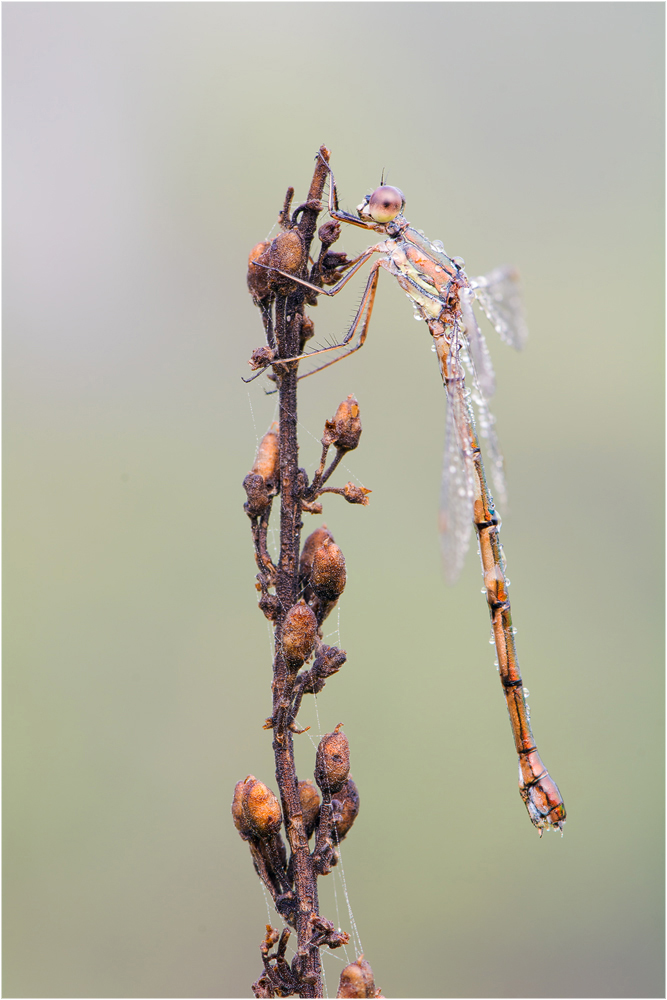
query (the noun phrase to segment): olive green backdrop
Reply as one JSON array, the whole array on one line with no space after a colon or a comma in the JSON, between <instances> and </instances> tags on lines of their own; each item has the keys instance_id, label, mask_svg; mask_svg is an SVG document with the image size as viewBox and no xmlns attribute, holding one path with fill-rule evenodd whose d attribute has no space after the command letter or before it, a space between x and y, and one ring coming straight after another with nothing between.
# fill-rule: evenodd
<instances>
[{"instance_id":1,"label":"olive green backdrop","mask_svg":"<svg viewBox=\"0 0 667 1000\"><path fill-rule=\"evenodd\" d=\"M663 294L664 6L656 3L358 3L60 4L4 5L4 320L5 324L4 995L24 997L245 997L262 969L258 946L271 915L229 813L234 782L251 772L275 787L269 734L261 728L270 707L270 633L256 606L253 557L241 483L276 406L259 381L244 386L248 356L262 341L261 322L244 286L247 252L272 229L288 183L304 198L319 144L330 146L342 203L352 210L383 171L406 193L408 218L478 274L507 261L522 269L531 338L519 355L488 334L499 380L494 407L507 464L511 504L502 513L519 653L540 749L568 804L566 836L536 836L518 795L514 749L497 674L475 548L455 589L441 582L436 524L445 400L426 328L415 323L402 291L383 272L367 347L301 387L302 461L313 472L323 422L350 391L359 398L365 433L340 474L374 490L368 508L328 498L324 518L347 557L349 584L332 623L350 660L302 717L313 729L298 740L300 774L311 774L317 735L344 721L363 805L343 851L346 885L366 955L387 997L654 997L663 990ZM363 288L362 278L314 311L319 344L344 332ZM323 914L350 930L342 885L322 882ZM358 253L368 237L350 228L337 247ZM334 996L341 956L327 960L328 992Z\"/></svg>"}]
</instances>

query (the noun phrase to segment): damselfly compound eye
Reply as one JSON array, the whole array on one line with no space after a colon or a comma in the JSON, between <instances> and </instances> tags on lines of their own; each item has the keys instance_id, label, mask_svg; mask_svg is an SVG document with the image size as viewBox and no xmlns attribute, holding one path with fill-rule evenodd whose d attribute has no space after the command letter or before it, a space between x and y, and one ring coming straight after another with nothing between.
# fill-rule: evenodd
<instances>
[{"instance_id":1,"label":"damselfly compound eye","mask_svg":"<svg viewBox=\"0 0 667 1000\"><path fill-rule=\"evenodd\" d=\"M405 201L403 194L398 188L385 185L375 190L371 196L367 207L367 211L374 221L383 224L393 221L402 211Z\"/></svg>"}]
</instances>

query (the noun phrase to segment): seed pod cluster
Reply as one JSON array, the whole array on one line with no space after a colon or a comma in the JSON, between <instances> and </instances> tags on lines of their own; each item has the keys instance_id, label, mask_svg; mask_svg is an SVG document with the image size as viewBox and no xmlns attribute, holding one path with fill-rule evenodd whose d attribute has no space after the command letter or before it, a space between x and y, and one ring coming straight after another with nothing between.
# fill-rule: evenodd
<instances>
[{"instance_id":1,"label":"seed pod cluster","mask_svg":"<svg viewBox=\"0 0 667 1000\"><path fill-rule=\"evenodd\" d=\"M349 774L350 763L349 744L346 735L339 731L342 723L335 728L334 732L327 734L320 740L316 756L315 779L325 798L329 798L341 790L347 781Z\"/></svg>"},{"instance_id":2,"label":"seed pod cluster","mask_svg":"<svg viewBox=\"0 0 667 1000\"><path fill-rule=\"evenodd\" d=\"M364 958L362 954L356 961L346 966L341 973L336 998L378 998L382 995L376 991L372 969L370 965Z\"/></svg>"},{"instance_id":3,"label":"seed pod cluster","mask_svg":"<svg viewBox=\"0 0 667 1000\"><path fill-rule=\"evenodd\" d=\"M298 670L309 657L313 651L317 638L318 624L314 612L302 599L290 608L284 620L281 635L283 653L288 666L293 670Z\"/></svg>"},{"instance_id":4,"label":"seed pod cluster","mask_svg":"<svg viewBox=\"0 0 667 1000\"><path fill-rule=\"evenodd\" d=\"M335 446L340 452L347 452L355 449L358 445L362 430L358 402L353 395L349 395L339 406L333 418L326 421L324 435L322 441L324 445Z\"/></svg>"}]
</instances>

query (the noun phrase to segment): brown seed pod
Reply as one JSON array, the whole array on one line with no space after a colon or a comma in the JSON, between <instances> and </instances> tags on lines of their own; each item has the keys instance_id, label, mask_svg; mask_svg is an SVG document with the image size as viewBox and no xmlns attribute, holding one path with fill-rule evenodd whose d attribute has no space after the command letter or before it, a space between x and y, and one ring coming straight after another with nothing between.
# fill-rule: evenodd
<instances>
[{"instance_id":1,"label":"brown seed pod","mask_svg":"<svg viewBox=\"0 0 667 1000\"><path fill-rule=\"evenodd\" d=\"M314 552L310 577L312 587L317 596L326 601L335 601L340 596L344 589L346 581L345 559L341 550L330 535L323 538L320 544Z\"/></svg>"},{"instance_id":2,"label":"brown seed pod","mask_svg":"<svg viewBox=\"0 0 667 1000\"><path fill-rule=\"evenodd\" d=\"M303 780L299 782L299 793L305 828L307 837L311 837L318 822L320 809L320 796L313 782L309 780Z\"/></svg>"},{"instance_id":3,"label":"brown seed pod","mask_svg":"<svg viewBox=\"0 0 667 1000\"><path fill-rule=\"evenodd\" d=\"M324 435L322 441L324 445L333 445L339 450L345 452L354 450L358 445L362 429L359 413L359 405L354 395L349 395L339 406L333 418L326 421Z\"/></svg>"},{"instance_id":4,"label":"brown seed pod","mask_svg":"<svg viewBox=\"0 0 667 1000\"><path fill-rule=\"evenodd\" d=\"M300 269L304 261L304 254L303 239L298 229L291 229L279 233L271 243L268 254L270 266L295 275Z\"/></svg>"},{"instance_id":5,"label":"brown seed pod","mask_svg":"<svg viewBox=\"0 0 667 1000\"><path fill-rule=\"evenodd\" d=\"M279 447L278 422L274 421L259 443L257 454L250 473L262 476L268 489L276 489L279 481L279 472L280 452Z\"/></svg>"},{"instance_id":6,"label":"brown seed pod","mask_svg":"<svg viewBox=\"0 0 667 1000\"><path fill-rule=\"evenodd\" d=\"M299 570L302 586L310 581L313 563L313 558L315 553L325 539L329 539L333 542L333 537L326 526L322 525L308 536L302 547Z\"/></svg>"},{"instance_id":7,"label":"brown seed pod","mask_svg":"<svg viewBox=\"0 0 667 1000\"><path fill-rule=\"evenodd\" d=\"M243 789L246 781L255 780L254 776L250 775L244 780L239 781L235 787L231 809L234 825L244 840L249 839L253 832L244 815L242 803Z\"/></svg>"},{"instance_id":8,"label":"brown seed pod","mask_svg":"<svg viewBox=\"0 0 667 1000\"><path fill-rule=\"evenodd\" d=\"M340 223L332 219L321 225L318 230L318 238L323 245L323 249L328 249L335 242L339 239L341 230ZM342 254L339 256L346 256Z\"/></svg>"},{"instance_id":9,"label":"brown seed pod","mask_svg":"<svg viewBox=\"0 0 667 1000\"><path fill-rule=\"evenodd\" d=\"M335 728L334 732L325 735L319 743L316 756L315 779L323 794L327 797L340 791L348 779L350 763L349 746L348 740L345 734L339 731L342 723Z\"/></svg>"},{"instance_id":10,"label":"brown seed pod","mask_svg":"<svg viewBox=\"0 0 667 1000\"><path fill-rule=\"evenodd\" d=\"M250 473L244 478L243 485L248 499L244 505L244 509L250 518L259 517L266 511L271 503L272 498L269 494L264 480L262 476L257 474Z\"/></svg>"},{"instance_id":11,"label":"brown seed pod","mask_svg":"<svg viewBox=\"0 0 667 1000\"><path fill-rule=\"evenodd\" d=\"M340 843L345 837L351 828L358 814L360 802L359 795L355 782L350 776L343 787L332 799L332 821L335 832L334 843Z\"/></svg>"},{"instance_id":12,"label":"brown seed pod","mask_svg":"<svg viewBox=\"0 0 667 1000\"><path fill-rule=\"evenodd\" d=\"M266 240L259 243L250 251L248 262L248 269L247 280L248 288L256 304L268 295L270 290L269 283L269 271L262 267L255 266L253 262L260 259L264 263L269 263L263 256L265 252L271 245L271 241Z\"/></svg>"},{"instance_id":13,"label":"brown seed pod","mask_svg":"<svg viewBox=\"0 0 667 1000\"><path fill-rule=\"evenodd\" d=\"M282 633L282 646L286 661L292 669L298 669L306 660L311 655L317 639L317 620L311 608L303 600L291 607L283 621Z\"/></svg>"},{"instance_id":14,"label":"brown seed pod","mask_svg":"<svg viewBox=\"0 0 667 1000\"><path fill-rule=\"evenodd\" d=\"M343 489L343 497L350 503L368 505L367 495L372 491L363 487L359 487L349 481Z\"/></svg>"},{"instance_id":15,"label":"brown seed pod","mask_svg":"<svg viewBox=\"0 0 667 1000\"><path fill-rule=\"evenodd\" d=\"M271 790L264 784L253 776L249 775L242 784L241 795L241 805L244 827L260 838L267 838L273 836L280 828L282 821L282 815L279 801Z\"/></svg>"},{"instance_id":16,"label":"brown seed pod","mask_svg":"<svg viewBox=\"0 0 667 1000\"><path fill-rule=\"evenodd\" d=\"M278 270L292 274L298 274L305 261L303 238L298 229L290 229L279 233L272 241L265 241L256 245L249 255L248 286L255 302L258 303L273 291L289 294L295 290L296 284L285 276L277 273Z\"/></svg>"},{"instance_id":17,"label":"brown seed pod","mask_svg":"<svg viewBox=\"0 0 667 1000\"><path fill-rule=\"evenodd\" d=\"M301 323L300 340L300 351L302 352L307 341L313 337L314 333L314 322L310 317L304 316Z\"/></svg>"},{"instance_id":18,"label":"brown seed pod","mask_svg":"<svg viewBox=\"0 0 667 1000\"><path fill-rule=\"evenodd\" d=\"M341 972L338 991L336 995L337 998L374 998L376 993L373 974L371 966L364 958L362 953L356 961L346 966Z\"/></svg>"}]
</instances>

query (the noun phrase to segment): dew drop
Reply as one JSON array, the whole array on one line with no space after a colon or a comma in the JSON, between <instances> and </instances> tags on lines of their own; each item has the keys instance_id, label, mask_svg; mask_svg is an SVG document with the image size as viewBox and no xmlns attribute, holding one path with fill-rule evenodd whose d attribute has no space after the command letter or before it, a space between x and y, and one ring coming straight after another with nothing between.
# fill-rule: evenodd
<instances>
[{"instance_id":1,"label":"dew drop","mask_svg":"<svg viewBox=\"0 0 667 1000\"><path fill-rule=\"evenodd\" d=\"M444 244L439 240L434 240L431 245L436 250L440 252L444 252Z\"/></svg>"}]
</instances>

